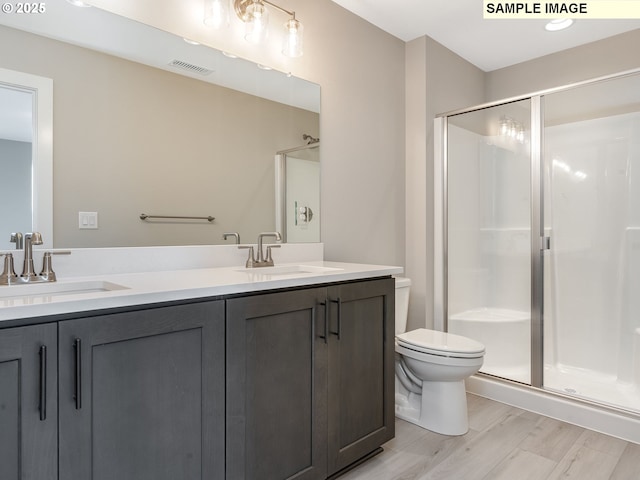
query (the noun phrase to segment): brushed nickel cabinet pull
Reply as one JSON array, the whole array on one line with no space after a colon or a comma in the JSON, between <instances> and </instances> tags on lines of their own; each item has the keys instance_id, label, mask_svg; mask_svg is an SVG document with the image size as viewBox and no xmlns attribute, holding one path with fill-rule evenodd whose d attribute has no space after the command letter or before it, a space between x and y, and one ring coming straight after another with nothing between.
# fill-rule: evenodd
<instances>
[{"instance_id":1,"label":"brushed nickel cabinet pull","mask_svg":"<svg viewBox=\"0 0 640 480\"><path fill-rule=\"evenodd\" d=\"M45 345L41 345L39 349L40 377L39 375L39 412L41 421L45 421L47 417L46 407L47 397L47 348Z\"/></svg>"},{"instance_id":2,"label":"brushed nickel cabinet pull","mask_svg":"<svg viewBox=\"0 0 640 480\"><path fill-rule=\"evenodd\" d=\"M336 303L338 308L337 313L337 332L330 332L333 334L337 336L338 340L340 340L341 334L341 329L342 305L341 298L339 297L335 300L331 300L332 303Z\"/></svg>"},{"instance_id":3,"label":"brushed nickel cabinet pull","mask_svg":"<svg viewBox=\"0 0 640 480\"><path fill-rule=\"evenodd\" d=\"M81 338L75 338L73 348L74 348L75 364L74 394L75 406L76 410L80 410L82 407L82 392L81 394L82 381L81 377L82 373L81 342Z\"/></svg>"}]
</instances>

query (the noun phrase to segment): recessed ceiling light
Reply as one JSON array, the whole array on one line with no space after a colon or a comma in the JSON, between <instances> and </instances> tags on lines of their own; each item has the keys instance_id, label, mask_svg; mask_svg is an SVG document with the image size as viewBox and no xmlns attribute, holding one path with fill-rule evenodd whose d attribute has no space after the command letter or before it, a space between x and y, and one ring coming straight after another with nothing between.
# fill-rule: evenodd
<instances>
[{"instance_id":1,"label":"recessed ceiling light","mask_svg":"<svg viewBox=\"0 0 640 480\"><path fill-rule=\"evenodd\" d=\"M233 59L239 58L238 57L238 56L229 52L225 51L222 51L222 54L226 57Z\"/></svg>"},{"instance_id":2,"label":"recessed ceiling light","mask_svg":"<svg viewBox=\"0 0 640 480\"><path fill-rule=\"evenodd\" d=\"M545 26L546 31L557 31L565 29L571 26L575 22L571 19L555 19L548 22Z\"/></svg>"},{"instance_id":3,"label":"recessed ceiling light","mask_svg":"<svg viewBox=\"0 0 640 480\"><path fill-rule=\"evenodd\" d=\"M257 67L262 70L272 70L272 68L266 65L261 64L257 64Z\"/></svg>"},{"instance_id":4,"label":"recessed ceiling light","mask_svg":"<svg viewBox=\"0 0 640 480\"><path fill-rule=\"evenodd\" d=\"M183 37L183 40L187 43L191 45L195 45L196 46L200 45L200 43L196 41L192 40L188 38Z\"/></svg>"},{"instance_id":5,"label":"recessed ceiling light","mask_svg":"<svg viewBox=\"0 0 640 480\"><path fill-rule=\"evenodd\" d=\"M67 0L68 2L69 3L77 7L90 7L92 6L80 0Z\"/></svg>"}]
</instances>

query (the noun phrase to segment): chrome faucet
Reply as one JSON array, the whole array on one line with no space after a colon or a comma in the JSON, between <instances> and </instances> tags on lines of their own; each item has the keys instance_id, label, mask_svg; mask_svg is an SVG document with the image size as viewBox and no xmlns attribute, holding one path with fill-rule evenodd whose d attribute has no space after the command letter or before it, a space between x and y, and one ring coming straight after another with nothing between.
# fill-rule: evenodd
<instances>
[{"instance_id":1,"label":"chrome faucet","mask_svg":"<svg viewBox=\"0 0 640 480\"><path fill-rule=\"evenodd\" d=\"M24 253L23 270L20 276L28 282L36 277L33 260L33 256L32 245L40 245L43 243L41 234L37 232L29 233L24 235Z\"/></svg>"},{"instance_id":2,"label":"chrome faucet","mask_svg":"<svg viewBox=\"0 0 640 480\"><path fill-rule=\"evenodd\" d=\"M227 233L223 233L223 239L226 240L230 237L235 237L235 242L236 244L240 244L240 236L238 232L225 232Z\"/></svg>"},{"instance_id":3,"label":"chrome faucet","mask_svg":"<svg viewBox=\"0 0 640 480\"><path fill-rule=\"evenodd\" d=\"M270 245L266 247L266 256L263 251L263 238L268 237L274 237L277 241L281 241L281 234L278 232L263 232L258 235L257 251L258 249L257 259L254 258L254 250L253 246L239 246L240 249L249 249L249 257L246 263L246 268L251 268L273 266L274 264L271 253L271 248L280 248L280 245Z\"/></svg>"},{"instance_id":4,"label":"chrome faucet","mask_svg":"<svg viewBox=\"0 0 640 480\"><path fill-rule=\"evenodd\" d=\"M280 248L280 245L268 246L267 248L266 259L263 253L263 237L274 237L277 241L281 241L281 234L278 232L263 232L258 235L257 255L256 266L273 266L274 264L271 258L271 248Z\"/></svg>"},{"instance_id":5,"label":"chrome faucet","mask_svg":"<svg viewBox=\"0 0 640 480\"><path fill-rule=\"evenodd\" d=\"M3 270L0 276L0 285L8 285L29 283L56 282L56 275L52 268L51 255L66 255L72 253L69 251L48 251L44 253L42 270L39 274L35 274L32 245L40 245L43 243L41 234L37 232L33 232L24 235L12 233L11 238L11 242L18 244L18 240L23 241L24 255L23 270L21 275L16 275L14 268L14 261L12 253L0 253L0 257L5 256L4 261Z\"/></svg>"}]
</instances>

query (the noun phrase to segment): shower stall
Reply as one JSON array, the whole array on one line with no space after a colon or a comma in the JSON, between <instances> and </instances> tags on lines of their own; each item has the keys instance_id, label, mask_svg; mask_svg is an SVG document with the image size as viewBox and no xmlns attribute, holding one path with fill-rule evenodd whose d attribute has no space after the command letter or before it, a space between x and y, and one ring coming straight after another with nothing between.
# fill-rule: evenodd
<instances>
[{"instance_id":1,"label":"shower stall","mask_svg":"<svg viewBox=\"0 0 640 480\"><path fill-rule=\"evenodd\" d=\"M485 363L480 373L621 413L640 420L640 69L508 100L440 115L435 123L441 161L436 160L436 205L439 231L436 238L437 262L436 320L442 329L481 341L486 347Z\"/></svg>"}]
</instances>

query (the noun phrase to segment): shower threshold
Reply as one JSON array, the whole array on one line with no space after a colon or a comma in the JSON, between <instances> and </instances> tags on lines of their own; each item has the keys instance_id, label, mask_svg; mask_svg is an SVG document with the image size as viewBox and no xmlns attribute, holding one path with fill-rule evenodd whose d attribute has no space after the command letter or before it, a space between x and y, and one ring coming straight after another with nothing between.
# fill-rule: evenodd
<instances>
[{"instance_id":1,"label":"shower threshold","mask_svg":"<svg viewBox=\"0 0 640 480\"><path fill-rule=\"evenodd\" d=\"M599 403L607 406L631 411L635 413L640 413L640 388L635 384L621 381L615 376L562 365L554 366L546 365L544 372L544 389L550 391L572 396L580 399Z\"/></svg>"}]
</instances>

